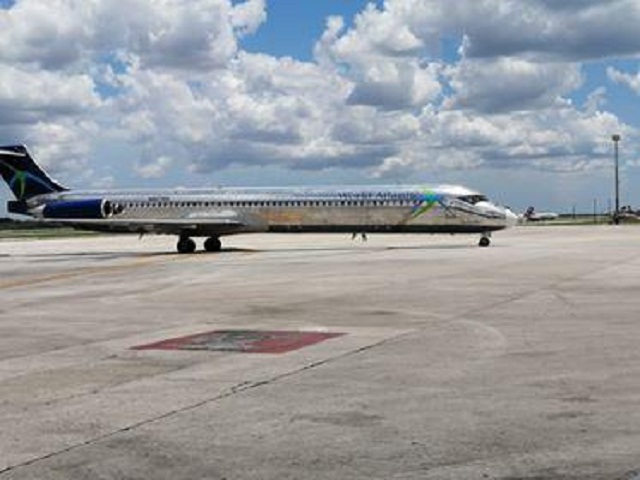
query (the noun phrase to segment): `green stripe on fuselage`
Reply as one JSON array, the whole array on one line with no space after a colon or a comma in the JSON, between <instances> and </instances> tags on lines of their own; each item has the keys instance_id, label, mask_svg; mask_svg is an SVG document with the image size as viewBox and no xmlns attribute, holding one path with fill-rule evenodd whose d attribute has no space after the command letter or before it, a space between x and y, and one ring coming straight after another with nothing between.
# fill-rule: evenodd
<instances>
[{"instance_id":1,"label":"green stripe on fuselage","mask_svg":"<svg viewBox=\"0 0 640 480\"><path fill-rule=\"evenodd\" d=\"M411 214L411 219L414 219L430 211L436 204L441 203L442 199L442 195L430 191L426 191L423 195L421 195L418 201L413 208Z\"/></svg>"}]
</instances>

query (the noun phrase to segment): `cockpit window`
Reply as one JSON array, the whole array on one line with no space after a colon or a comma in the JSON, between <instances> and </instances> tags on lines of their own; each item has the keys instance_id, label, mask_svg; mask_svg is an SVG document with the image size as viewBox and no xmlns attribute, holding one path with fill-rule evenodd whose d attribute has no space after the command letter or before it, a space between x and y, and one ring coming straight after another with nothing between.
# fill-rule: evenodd
<instances>
[{"instance_id":1,"label":"cockpit window","mask_svg":"<svg viewBox=\"0 0 640 480\"><path fill-rule=\"evenodd\" d=\"M477 194L473 195L466 195L458 197L458 199L467 203L474 205L479 202L486 201L488 201L487 197L483 195Z\"/></svg>"}]
</instances>

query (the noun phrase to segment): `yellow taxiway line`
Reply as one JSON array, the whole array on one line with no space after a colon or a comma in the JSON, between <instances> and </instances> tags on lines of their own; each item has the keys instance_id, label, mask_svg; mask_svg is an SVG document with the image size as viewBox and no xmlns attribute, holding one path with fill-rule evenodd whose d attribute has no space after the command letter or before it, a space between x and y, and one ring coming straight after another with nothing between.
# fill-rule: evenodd
<instances>
[{"instance_id":1,"label":"yellow taxiway line","mask_svg":"<svg viewBox=\"0 0 640 480\"><path fill-rule=\"evenodd\" d=\"M147 265L159 263L162 260L170 260L174 261L181 260L187 260L191 256L170 256L139 258L126 263L107 266L78 268L58 273L33 277L21 278L10 280L0 281L0 289L6 289L23 287L36 285L53 281L70 279L88 275L101 274L105 274L127 270Z\"/></svg>"}]
</instances>

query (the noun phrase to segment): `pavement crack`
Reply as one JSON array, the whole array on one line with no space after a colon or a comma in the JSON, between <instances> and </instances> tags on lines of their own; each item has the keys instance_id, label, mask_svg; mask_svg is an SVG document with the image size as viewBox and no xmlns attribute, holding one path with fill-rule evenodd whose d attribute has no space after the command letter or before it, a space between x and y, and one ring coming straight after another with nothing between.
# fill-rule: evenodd
<instances>
[{"instance_id":1,"label":"pavement crack","mask_svg":"<svg viewBox=\"0 0 640 480\"><path fill-rule=\"evenodd\" d=\"M96 444L121 434L130 432L139 428L159 422L180 414L192 411L204 406L262 387L271 385L280 381L343 359L358 355L410 334L412 331L405 331L370 344L345 352L341 354L306 364L298 368L261 380L243 382L231 387L228 391L192 404L157 415L75 444L23 462L0 469L0 476L37 463L51 459L57 456Z\"/></svg>"},{"instance_id":2,"label":"pavement crack","mask_svg":"<svg viewBox=\"0 0 640 480\"><path fill-rule=\"evenodd\" d=\"M581 279L597 273L617 268L621 266L625 266L639 259L640 255L637 255L631 258L627 257L619 261L602 266L602 265L588 270L564 277L560 279L544 284L539 287L532 290L527 290L523 292L517 292L499 300L494 301L487 305L473 308L461 314L457 314L451 317L452 320L462 318L479 313L488 311L528 297L536 295L542 292L550 291L565 303L569 303L568 299L555 292L556 289L560 288L563 284Z\"/></svg>"}]
</instances>

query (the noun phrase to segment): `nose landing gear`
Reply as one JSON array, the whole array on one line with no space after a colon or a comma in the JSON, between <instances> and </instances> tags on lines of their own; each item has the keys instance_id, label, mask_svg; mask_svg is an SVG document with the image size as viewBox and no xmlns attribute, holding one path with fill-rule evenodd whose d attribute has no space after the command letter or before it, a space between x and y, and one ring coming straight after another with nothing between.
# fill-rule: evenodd
<instances>
[{"instance_id":1,"label":"nose landing gear","mask_svg":"<svg viewBox=\"0 0 640 480\"><path fill-rule=\"evenodd\" d=\"M483 233L478 243L479 247L487 247L490 245L491 241L490 237L490 233Z\"/></svg>"}]
</instances>

